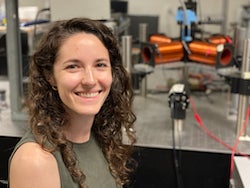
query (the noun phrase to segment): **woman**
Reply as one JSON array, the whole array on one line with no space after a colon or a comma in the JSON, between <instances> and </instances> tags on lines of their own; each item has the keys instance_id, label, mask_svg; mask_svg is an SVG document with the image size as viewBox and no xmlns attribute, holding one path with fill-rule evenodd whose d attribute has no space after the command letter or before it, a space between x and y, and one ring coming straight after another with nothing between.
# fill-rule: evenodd
<instances>
[{"instance_id":1,"label":"woman","mask_svg":"<svg viewBox=\"0 0 250 188\"><path fill-rule=\"evenodd\" d=\"M132 145L136 142L133 124L136 118L132 110L133 91L128 74L122 65L118 43L111 30L100 22L84 18L75 18L70 20L57 21L42 38L34 54L30 65L28 99L29 121L30 129L17 145L10 159L9 188L42 188L77 187L104 188L121 187L127 183L135 163L131 157L132 151ZM130 144L123 145L123 129L127 134Z\"/></svg>"}]
</instances>

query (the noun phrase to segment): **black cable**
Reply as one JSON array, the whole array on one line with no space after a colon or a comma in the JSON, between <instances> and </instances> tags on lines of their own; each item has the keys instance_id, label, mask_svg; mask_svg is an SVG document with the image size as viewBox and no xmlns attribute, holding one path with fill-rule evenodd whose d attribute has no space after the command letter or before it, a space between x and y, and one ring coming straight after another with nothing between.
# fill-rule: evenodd
<instances>
[{"instance_id":1,"label":"black cable","mask_svg":"<svg viewBox=\"0 0 250 188\"><path fill-rule=\"evenodd\" d=\"M181 151L179 151L179 156L177 153L175 139L175 127L174 118L172 118L172 137L173 153L173 157L175 172L176 176L177 186L179 188L183 188L183 183L181 171L181 165L180 167L181 161ZM171 108L171 113L173 113L174 108Z\"/></svg>"}]
</instances>

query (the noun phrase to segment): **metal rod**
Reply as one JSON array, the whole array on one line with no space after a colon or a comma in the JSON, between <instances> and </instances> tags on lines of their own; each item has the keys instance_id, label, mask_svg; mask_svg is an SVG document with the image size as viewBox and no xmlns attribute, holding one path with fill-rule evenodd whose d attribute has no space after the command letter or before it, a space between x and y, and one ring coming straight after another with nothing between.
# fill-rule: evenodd
<instances>
[{"instance_id":1,"label":"metal rod","mask_svg":"<svg viewBox=\"0 0 250 188\"><path fill-rule=\"evenodd\" d=\"M242 59L244 48L244 41L247 39L247 35L246 28L240 27L236 26L238 27L235 27L234 36L234 44L235 48L234 55L236 58L239 57L241 57ZM233 115L233 116L237 117L239 104L239 101L241 101L240 103L248 102L246 100L248 99L243 99L244 97L240 99L239 98L239 94L237 93L232 93L231 96L232 97L229 111L229 115ZM239 105L242 106L242 105L243 104Z\"/></svg>"},{"instance_id":2,"label":"metal rod","mask_svg":"<svg viewBox=\"0 0 250 188\"><path fill-rule=\"evenodd\" d=\"M148 24L146 23L140 23L139 26L139 42L146 42L147 40L147 36ZM140 91L142 96L145 97L147 96L147 75L143 76L141 80Z\"/></svg>"},{"instance_id":3,"label":"metal rod","mask_svg":"<svg viewBox=\"0 0 250 188\"><path fill-rule=\"evenodd\" d=\"M147 40L147 32L148 24L146 23L140 23L139 26L139 42L146 42Z\"/></svg>"},{"instance_id":4,"label":"metal rod","mask_svg":"<svg viewBox=\"0 0 250 188\"><path fill-rule=\"evenodd\" d=\"M129 74L133 73L132 72L132 36L128 35L124 35L126 36L122 36L122 59L124 67L125 67Z\"/></svg>"},{"instance_id":5,"label":"metal rod","mask_svg":"<svg viewBox=\"0 0 250 188\"><path fill-rule=\"evenodd\" d=\"M240 27L236 27L234 33L234 38L235 52L235 56L241 56L243 55L243 51L244 43L245 39L247 39L247 35L246 28Z\"/></svg>"},{"instance_id":6,"label":"metal rod","mask_svg":"<svg viewBox=\"0 0 250 188\"><path fill-rule=\"evenodd\" d=\"M147 95L147 76L146 75L142 78L140 88L141 86L140 93L141 91L141 96L146 97Z\"/></svg>"},{"instance_id":7,"label":"metal rod","mask_svg":"<svg viewBox=\"0 0 250 188\"><path fill-rule=\"evenodd\" d=\"M229 4L228 0L223 0L222 3L222 8L223 6L222 11L222 17L223 19L221 31L222 34L226 34L227 30L228 14Z\"/></svg>"},{"instance_id":8,"label":"metal rod","mask_svg":"<svg viewBox=\"0 0 250 188\"><path fill-rule=\"evenodd\" d=\"M22 84L22 66L21 45L21 39L19 26L18 5L18 0L5 0L6 12L7 23L6 38L7 53L8 69L8 76L10 83L10 103L12 115L12 119L14 118L15 120L15 115L19 116L21 110L22 102L22 95L23 91Z\"/></svg>"},{"instance_id":9,"label":"metal rod","mask_svg":"<svg viewBox=\"0 0 250 188\"><path fill-rule=\"evenodd\" d=\"M238 110L237 123L236 132L238 136L246 136L246 130L244 131L242 135L240 135L242 128L243 128L246 117L245 117L249 103L249 96L240 94L239 97L239 103ZM242 65L241 72L241 78L244 79L250 79L245 76L249 74L245 74L249 72L250 72L250 61L249 63L250 55L250 39L248 39L244 41L244 48Z\"/></svg>"},{"instance_id":10,"label":"metal rod","mask_svg":"<svg viewBox=\"0 0 250 188\"><path fill-rule=\"evenodd\" d=\"M175 129L177 132L182 132L183 130L183 123L184 123L182 119L174 119Z\"/></svg>"},{"instance_id":11,"label":"metal rod","mask_svg":"<svg viewBox=\"0 0 250 188\"><path fill-rule=\"evenodd\" d=\"M175 137L174 139L175 139L176 150L177 149L181 150L182 142L182 137L183 127L183 123L184 123L182 119L174 119L174 131L173 129Z\"/></svg>"},{"instance_id":12,"label":"metal rod","mask_svg":"<svg viewBox=\"0 0 250 188\"><path fill-rule=\"evenodd\" d=\"M245 121L245 117L247 109L248 103L248 96L240 95L239 98L239 104L237 118L237 122L236 135L239 136L244 125ZM246 129L242 134L241 136L246 136Z\"/></svg>"}]
</instances>

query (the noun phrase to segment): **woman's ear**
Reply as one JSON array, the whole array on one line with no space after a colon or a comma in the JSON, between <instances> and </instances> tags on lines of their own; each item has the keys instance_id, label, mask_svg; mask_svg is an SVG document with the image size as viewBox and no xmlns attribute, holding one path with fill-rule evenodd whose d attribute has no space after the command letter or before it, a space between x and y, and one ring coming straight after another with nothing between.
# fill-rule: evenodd
<instances>
[{"instance_id":1,"label":"woman's ear","mask_svg":"<svg viewBox=\"0 0 250 188\"><path fill-rule=\"evenodd\" d=\"M55 87L56 87L56 83L54 78L53 75L49 74L51 73L46 72L45 75L47 81L48 81L52 88Z\"/></svg>"}]
</instances>

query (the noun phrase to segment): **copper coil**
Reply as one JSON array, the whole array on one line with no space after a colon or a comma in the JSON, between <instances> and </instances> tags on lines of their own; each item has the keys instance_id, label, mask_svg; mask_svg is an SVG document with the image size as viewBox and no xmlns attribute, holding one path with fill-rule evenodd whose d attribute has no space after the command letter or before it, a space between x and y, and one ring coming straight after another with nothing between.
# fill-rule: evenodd
<instances>
[{"instance_id":1,"label":"copper coil","mask_svg":"<svg viewBox=\"0 0 250 188\"><path fill-rule=\"evenodd\" d=\"M189 48L192 53L196 53L205 55L206 56L216 56L217 52L217 44L207 43L209 42L196 41L194 41L189 44Z\"/></svg>"},{"instance_id":2,"label":"copper coil","mask_svg":"<svg viewBox=\"0 0 250 188\"><path fill-rule=\"evenodd\" d=\"M184 54L185 53L182 52L178 53L167 54L160 56L156 56L155 59L155 63L157 64L161 64L170 62L174 62L179 61L183 58Z\"/></svg>"},{"instance_id":3,"label":"copper coil","mask_svg":"<svg viewBox=\"0 0 250 188\"><path fill-rule=\"evenodd\" d=\"M151 45L145 46L144 47L142 50L142 57L145 63L149 62L152 58L156 58L155 59L154 61L156 61L157 58L157 62L166 60L168 63L175 55L172 54L179 54L177 60L180 60L183 56L184 52L183 51L183 47L181 42L177 41L174 41L170 43L163 43L155 45L156 48L154 50ZM176 57L174 58L175 60L176 58ZM170 58L167 58L168 57Z\"/></svg>"},{"instance_id":4,"label":"copper coil","mask_svg":"<svg viewBox=\"0 0 250 188\"><path fill-rule=\"evenodd\" d=\"M224 47L223 51L218 54L217 58L218 64L222 66L223 67L228 66L229 64L229 67L231 63L233 58L233 46L228 44L226 45L224 45Z\"/></svg>"},{"instance_id":5,"label":"copper coil","mask_svg":"<svg viewBox=\"0 0 250 188\"><path fill-rule=\"evenodd\" d=\"M207 57L203 55L197 54L189 54L189 56L188 56L190 60L200 63L202 63L210 65L215 65L216 63L216 58L215 56Z\"/></svg>"},{"instance_id":6,"label":"copper coil","mask_svg":"<svg viewBox=\"0 0 250 188\"><path fill-rule=\"evenodd\" d=\"M173 41L170 43L161 43L157 45L158 53L162 55L167 53L168 54L170 53L183 52L183 46L181 42L179 41Z\"/></svg>"},{"instance_id":7,"label":"copper coil","mask_svg":"<svg viewBox=\"0 0 250 188\"><path fill-rule=\"evenodd\" d=\"M145 63L147 63L151 61L154 57L155 53L156 53L154 48L150 45L146 45L148 46L144 46L141 53L142 58Z\"/></svg>"},{"instance_id":8,"label":"copper coil","mask_svg":"<svg viewBox=\"0 0 250 188\"><path fill-rule=\"evenodd\" d=\"M195 61L202 63L213 65L215 65L217 62L217 65L224 66L224 67L228 65L232 62L233 54L233 49L232 45L228 44L212 44L205 42L196 41L189 44L191 54L188 56L190 60Z\"/></svg>"},{"instance_id":9,"label":"copper coil","mask_svg":"<svg viewBox=\"0 0 250 188\"><path fill-rule=\"evenodd\" d=\"M152 34L149 38L149 42L154 43L170 43L172 41L171 38L170 38L163 34Z\"/></svg>"},{"instance_id":10,"label":"copper coil","mask_svg":"<svg viewBox=\"0 0 250 188\"><path fill-rule=\"evenodd\" d=\"M216 36L212 36L209 38L208 39L209 42L215 44L223 44L227 43L227 40L225 36L221 35L214 35Z\"/></svg>"}]
</instances>

